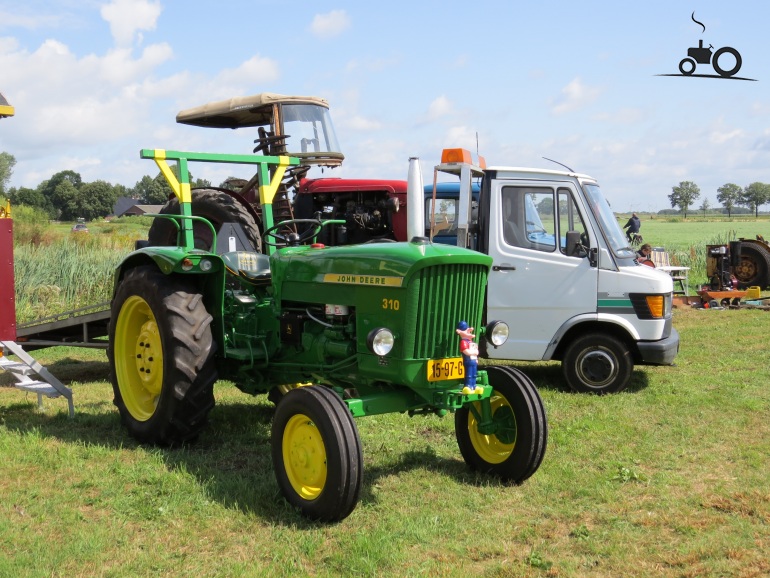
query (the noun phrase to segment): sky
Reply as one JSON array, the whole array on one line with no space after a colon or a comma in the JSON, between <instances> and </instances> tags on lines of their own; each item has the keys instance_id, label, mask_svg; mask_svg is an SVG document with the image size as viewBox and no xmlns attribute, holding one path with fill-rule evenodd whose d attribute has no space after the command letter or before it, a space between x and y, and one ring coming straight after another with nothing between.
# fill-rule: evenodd
<instances>
[{"instance_id":1,"label":"sky","mask_svg":"<svg viewBox=\"0 0 770 578\"><path fill-rule=\"evenodd\" d=\"M409 157L419 157L427 181L444 148L464 147L485 157L488 166L558 167L543 156L595 177L615 211L655 211L671 207L668 196L681 181L694 181L711 207L718 206L717 189L727 183L770 182L770 45L766 40L770 3L697 0L597 1L550 1L404 2L230 0L218 3L195 0L0 0L0 91L15 108L16 116L0 120L0 148L17 159L9 186L33 188L61 170L75 170L86 181L102 180L131 187L144 175L157 175L155 164L139 158L140 148L159 148L203 152L250 153L253 147L254 132L182 126L174 122L178 111L221 99L267 92L326 97L346 162L323 176L406 179ZM682 77L678 64L700 40L714 48L733 47L743 62L734 78ZM221 165L195 165L190 172L217 184L238 171ZM728 52L717 61L723 70L733 68L737 62ZM695 73L717 75L710 64L698 64Z\"/></svg>"}]
</instances>

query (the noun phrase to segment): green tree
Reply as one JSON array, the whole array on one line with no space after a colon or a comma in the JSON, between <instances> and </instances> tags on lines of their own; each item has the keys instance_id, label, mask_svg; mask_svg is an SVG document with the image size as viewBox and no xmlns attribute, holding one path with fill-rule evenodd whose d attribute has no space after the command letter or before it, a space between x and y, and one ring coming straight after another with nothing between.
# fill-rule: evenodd
<instances>
[{"instance_id":1,"label":"green tree","mask_svg":"<svg viewBox=\"0 0 770 578\"><path fill-rule=\"evenodd\" d=\"M16 161L15 157L9 153L5 152L0 152L0 194L6 195L6 189L7 185L10 180Z\"/></svg>"},{"instance_id":2,"label":"green tree","mask_svg":"<svg viewBox=\"0 0 770 578\"><path fill-rule=\"evenodd\" d=\"M705 217L707 212L710 207L711 206L709 201L708 198L704 198L700 207L698 208L704 212L704 219Z\"/></svg>"},{"instance_id":3,"label":"green tree","mask_svg":"<svg viewBox=\"0 0 770 578\"><path fill-rule=\"evenodd\" d=\"M165 204L169 197L173 192L170 186L160 172L154 179L147 175L143 176L135 185L131 191L131 196L139 200L141 204Z\"/></svg>"},{"instance_id":4,"label":"green tree","mask_svg":"<svg viewBox=\"0 0 770 578\"><path fill-rule=\"evenodd\" d=\"M678 208L684 213L684 217L686 218L688 209L700 195L700 189L696 184L690 181L681 181L678 186L672 187L672 192L668 197L671 203L672 208Z\"/></svg>"},{"instance_id":5,"label":"green tree","mask_svg":"<svg viewBox=\"0 0 770 578\"><path fill-rule=\"evenodd\" d=\"M77 190L83 182L80 174L71 170L65 170L55 174L48 180L43 182L38 186L38 190L45 196L52 207L52 211L49 214L54 218L61 218L69 220L71 218L63 215L68 215L76 209L74 200L77 195Z\"/></svg>"},{"instance_id":6,"label":"green tree","mask_svg":"<svg viewBox=\"0 0 770 578\"><path fill-rule=\"evenodd\" d=\"M759 182L754 182L744 188L740 199L740 203L746 206L753 211L756 218L758 215L759 206L770 201L770 185Z\"/></svg>"},{"instance_id":7,"label":"green tree","mask_svg":"<svg viewBox=\"0 0 770 578\"><path fill-rule=\"evenodd\" d=\"M728 216L732 217L732 212L736 204L739 204L743 190L741 187L733 183L727 183L717 189L717 199L728 212Z\"/></svg>"},{"instance_id":8,"label":"green tree","mask_svg":"<svg viewBox=\"0 0 770 578\"><path fill-rule=\"evenodd\" d=\"M50 215L53 209L51 203L39 189L33 189L25 187L9 188L8 196L14 206L24 206L41 209Z\"/></svg>"},{"instance_id":9,"label":"green tree","mask_svg":"<svg viewBox=\"0 0 770 578\"><path fill-rule=\"evenodd\" d=\"M76 200L78 216L90 220L106 216L111 213L118 196L118 192L114 186L107 182L102 180L98 180L93 182L83 184L78 191L77 202Z\"/></svg>"},{"instance_id":10,"label":"green tree","mask_svg":"<svg viewBox=\"0 0 770 578\"><path fill-rule=\"evenodd\" d=\"M69 179L64 179L59 181L52 194L51 201L56 211L56 217L65 220L74 220L78 217L83 216L78 214L78 204L79 190Z\"/></svg>"},{"instance_id":11,"label":"green tree","mask_svg":"<svg viewBox=\"0 0 770 578\"><path fill-rule=\"evenodd\" d=\"M238 191L241 187L247 183L247 181L239 177L230 176L220 183L219 188L227 189L233 191Z\"/></svg>"}]
</instances>

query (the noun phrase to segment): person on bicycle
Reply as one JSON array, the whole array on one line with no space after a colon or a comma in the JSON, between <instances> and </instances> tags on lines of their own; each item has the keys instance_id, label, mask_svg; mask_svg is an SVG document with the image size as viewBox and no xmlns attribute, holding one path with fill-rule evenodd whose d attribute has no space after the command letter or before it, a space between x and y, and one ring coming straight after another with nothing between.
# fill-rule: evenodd
<instances>
[{"instance_id":1,"label":"person on bicycle","mask_svg":"<svg viewBox=\"0 0 770 578\"><path fill-rule=\"evenodd\" d=\"M629 219L627 223L622 228L627 229L626 235L630 243L632 242L635 234L639 233L641 226L641 222L636 213L632 213L632 215Z\"/></svg>"}]
</instances>

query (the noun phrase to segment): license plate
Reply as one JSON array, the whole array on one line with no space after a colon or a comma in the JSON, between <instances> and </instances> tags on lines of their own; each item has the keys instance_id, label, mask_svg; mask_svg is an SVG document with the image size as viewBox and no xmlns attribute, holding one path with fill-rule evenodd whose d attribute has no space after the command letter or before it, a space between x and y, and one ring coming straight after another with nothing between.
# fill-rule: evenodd
<instances>
[{"instance_id":1,"label":"license plate","mask_svg":"<svg viewBox=\"0 0 770 578\"><path fill-rule=\"evenodd\" d=\"M433 360L429 360L427 366L427 377L428 381L438 381L454 379L462 379L464 375L464 370L462 358L458 357L456 358L449 358Z\"/></svg>"}]
</instances>

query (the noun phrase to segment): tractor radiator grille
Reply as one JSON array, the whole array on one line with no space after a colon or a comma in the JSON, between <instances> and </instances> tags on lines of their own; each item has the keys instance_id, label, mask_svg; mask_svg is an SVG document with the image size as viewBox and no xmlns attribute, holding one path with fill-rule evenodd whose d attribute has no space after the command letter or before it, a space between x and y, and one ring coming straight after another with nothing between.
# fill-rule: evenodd
<instances>
[{"instance_id":1,"label":"tractor radiator grille","mask_svg":"<svg viewBox=\"0 0 770 578\"><path fill-rule=\"evenodd\" d=\"M481 265L466 264L432 266L421 271L415 283L417 296L412 302L416 316L413 358L434 358L455 357L459 355L458 343L459 339L455 332L458 322L464 320L471 326L478 329L480 324L487 277L487 268Z\"/></svg>"}]
</instances>

